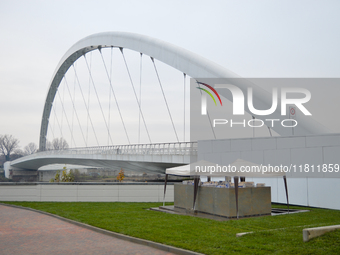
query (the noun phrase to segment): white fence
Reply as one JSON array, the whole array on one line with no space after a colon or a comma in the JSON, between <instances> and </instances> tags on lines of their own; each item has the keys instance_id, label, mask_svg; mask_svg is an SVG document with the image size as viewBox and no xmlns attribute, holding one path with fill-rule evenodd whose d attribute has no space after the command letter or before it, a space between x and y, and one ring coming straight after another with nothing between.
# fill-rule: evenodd
<instances>
[{"instance_id":1,"label":"white fence","mask_svg":"<svg viewBox=\"0 0 340 255\"><path fill-rule=\"evenodd\" d=\"M95 154L108 155L186 155L193 156L197 155L197 142L179 142L177 143L166 143L144 144L118 145L106 146L85 147L81 148L73 148L58 150L49 150L38 152L32 155L33 158L39 155L52 155L65 154L76 155L80 154L82 155L87 154L91 155ZM30 158L29 154L26 158Z\"/></svg>"},{"instance_id":2,"label":"white fence","mask_svg":"<svg viewBox=\"0 0 340 255\"><path fill-rule=\"evenodd\" d=\"M93 183L89 184L83 183L54 184L50 183L42 184L36 183L30 184L16 183L0 183L0 201L42 201L75 202L79 201L98 202L163 202L164 184L160 183L135 183L131 184L127 183L119 184L120 183L109 184ZM165 200L167 202L174 202L174 184L168 184Z\"/></svg>"}]
</instances>

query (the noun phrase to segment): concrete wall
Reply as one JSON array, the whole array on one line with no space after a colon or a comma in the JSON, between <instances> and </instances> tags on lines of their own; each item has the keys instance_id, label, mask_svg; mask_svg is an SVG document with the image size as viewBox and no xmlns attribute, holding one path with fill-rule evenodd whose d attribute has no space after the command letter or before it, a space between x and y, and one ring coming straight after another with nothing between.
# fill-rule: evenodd
<instances>
[{"instance_id":1,"label":"concrete wall","mask_svg":"<svg viewBox=\"0 0 340 255\"><path fill-rule=\"evenodd\" d=\"M307 164L316 166L322 164L340 164L340 134L331 134L327 135L302 136L282 137L251 138L243 139L233 139L213 140L199 141L198 146L198 161L202 159L216 163L220 165L228 165L234 162L238 158L258 164L270 165L303 165ZM337 198L340 193L340 172L334 173L291 173L287 173L288 188L290 203L300 205L336 209L340 209L340 199ZM265 183L272 188L272 202L286 203L286 199L283 182L282 178L265 178L261 179L247 178L248 181L254 181L257 183Z\"/></svg>"},{"instance_id":2,"label":"concrete wall","mask_svg":"<svg viewBox=\"0 0 340 255\"><path fill-rule=\"evenodd\" d=\"M29 184L19 183L0 183L0 201L50 201L71 202L76 201L111 202L163 202L164 185L161 183L109 183L104 184L98 183L69 183L65 184L45 183L33 183ZM166 202L174 202L174 185L170 183L167 185Z\"/></svg>"}]
</instances>

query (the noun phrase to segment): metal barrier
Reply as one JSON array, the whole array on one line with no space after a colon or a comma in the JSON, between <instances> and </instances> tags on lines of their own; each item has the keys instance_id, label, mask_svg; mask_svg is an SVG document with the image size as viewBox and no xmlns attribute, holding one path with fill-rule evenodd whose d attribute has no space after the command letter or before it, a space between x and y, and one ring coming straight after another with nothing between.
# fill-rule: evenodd
<instances>
[{"instance_id":1,"label":"metal barrier","mask_svg":"<svg viewBox=\"0 0 340 255\"><path fill-rule=\"evenodd\" d=\"M197 142L180 142L176 143L165 143L145 144L123 145L101 146L92 147L72 148L61 150L49 150L35 153L34 156L41 155L69 154L96 154L119 155L190 155L197 155Z\"/></svg>"}]
</instances>

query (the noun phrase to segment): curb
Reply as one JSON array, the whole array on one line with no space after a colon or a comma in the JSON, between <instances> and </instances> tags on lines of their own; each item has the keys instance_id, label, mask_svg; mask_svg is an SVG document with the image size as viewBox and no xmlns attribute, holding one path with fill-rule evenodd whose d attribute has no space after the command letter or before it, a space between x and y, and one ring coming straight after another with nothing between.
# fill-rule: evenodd
<instances>
[{"instance_id":1,"label":"curb","mask_svg":"<svg viewBox=\"0 0 340 255\"><path fill-rule=\"evenodd\" d=\"M46 212L37 210L32 208L19 206L16 205L0 203L0 205L4 205L5 206L28 210L49 216L53 217L58 219L75 225L81 227L106 235L124 240L135 243L147 246L168 252L169 252L181 255L204 255L204 254L191 251L171 246L151 241L139 238L133 237L118 233L103 229L83 223L79 222L69 219L53 214Z\"/></svg>"},{"instance_id":2,"label":"curb","mask_svg":"<svg viewBox=\"0 0 340 255\"><path fill-rule=\"evenodd\" d=\"M314 238L325 234L326 233L340 229L340 225L333 225L329 226L325 226L321 227L309 228L303 229L303 241L305 242L309 241L309 240Z\"/></svg>"}]
</instances>

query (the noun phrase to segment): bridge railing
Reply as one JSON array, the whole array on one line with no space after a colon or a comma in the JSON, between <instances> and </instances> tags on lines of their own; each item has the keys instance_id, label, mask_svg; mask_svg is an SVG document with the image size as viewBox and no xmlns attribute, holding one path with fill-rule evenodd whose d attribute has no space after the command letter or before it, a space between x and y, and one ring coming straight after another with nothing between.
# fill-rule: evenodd
<instances>
[{"instance_id":1,"label":"bridge railing","mask_svg":"<svg viewBox=\"0 0 340 255\"><path fill-rule=\"evenodd\" d=\"M102 146L90 147L76 148L72 148L61 150L53 150L38 152L38 154L96 154L119 155L186 155L190 156L197 155L197 142L180 142L176 143L166 143L144 144L124 145Z\"/></svg>"}]
</instances>

